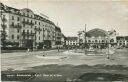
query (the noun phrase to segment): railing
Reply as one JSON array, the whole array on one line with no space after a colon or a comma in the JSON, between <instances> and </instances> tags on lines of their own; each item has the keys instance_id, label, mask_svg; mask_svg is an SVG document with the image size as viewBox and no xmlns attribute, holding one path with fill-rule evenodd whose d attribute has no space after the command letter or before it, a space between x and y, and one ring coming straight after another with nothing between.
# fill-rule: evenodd
<instances>
[{"instance_id":1,"label":"railing","mask_svg":"<svg viewBox=\"0 0 128 82\"><path fill-rule=\"evenodd\" d=\"M22 26L20 25L16 25L13 27L18 28L22 28Z\"/></svg>"},{"instance_id":2,"label":"railing","mask_svg":"<svg viewBox=\"0 0 128 82\"><path fill-rule=\"evenodd\" d=\"M4 17L1 17L1 19L4 23L5 22L8 20Z\"/></svg>"},{"instance_id":3,"label":"railing","mask_svg":"<svg viewBox=\"0 0 128 82\"><path fill-rule=\"evenodd\" d=\"M35 28L34 30L38 31L42 31L42 29L40 28Z\"/></svg>"},{"instance_id":4,"label":"railing","mask_svg":"<svg viewBox=\"0 0 128 82\"><path fill-rule=\"evenodd\" d=\"M34 36L36 33L32 33L26 32L22 32L22 35Z\"/></svg>"},{"instance_id":5,"label":"railing","mask_svg":"<svg viewBox=\"0 0 128 82\"><path fill-rule=\"evenodd\" d=\"M34 23L33 22L25 21L21 22L24 24L32 25L33 27Z\"/></svg>"},{"instance_id":6,"label":"railing","mask_svg":"<svg viewBox=\"0 0 128 82\"><path fill-rule=\"evenodd\" d=\"M22 26L21 25L17 25L11 24L10 27L17 28L22 28Z\"/></svg>"},{"instance_id":7,"label":"railing","mask_svg":"<svg viewBox=\"0 0 128 82\"><path fill-rule=\"evenodd\" d=\"M2 24L0 25L4 28L8 27L6 26L8 25Z\"/></svg>"},{"instance_id":8,"label":"railing","mask_svg":"<svg viewBox=\"0 0 128 82\"><path fill-rule=\"evenodd\" d=\"M14 27L16 25L12 24L11 23L10 27Z\"/></svg>"}]
</instances>

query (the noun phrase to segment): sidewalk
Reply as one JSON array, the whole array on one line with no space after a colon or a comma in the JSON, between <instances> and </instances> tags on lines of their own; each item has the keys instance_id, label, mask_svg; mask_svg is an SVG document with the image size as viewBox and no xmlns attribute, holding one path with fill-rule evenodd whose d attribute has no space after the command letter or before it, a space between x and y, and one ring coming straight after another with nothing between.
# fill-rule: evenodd
<instances>
[{"instance_id":1,"label":"sidewalk","mask_svg":"<svg viewBox=\"0 0 128 82\"><path fill-rule=\"evenodd\" d=\"M18 53L27 52L27 50L1 50L2 53L15 53L20 52ZM46 51L56 50L58 49L48 49L42 50L44 49L40 49L38 50L34 50L31 52L35 52ZM64 49L59 49L62 50Z\"/></svg>"}]
</instances>

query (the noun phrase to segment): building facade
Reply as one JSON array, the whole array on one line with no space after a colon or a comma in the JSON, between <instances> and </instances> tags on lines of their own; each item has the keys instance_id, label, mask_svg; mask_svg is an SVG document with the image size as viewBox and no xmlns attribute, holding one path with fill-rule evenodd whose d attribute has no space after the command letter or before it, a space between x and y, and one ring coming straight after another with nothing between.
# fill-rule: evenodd
<instances>
[{"instance_id":1,"label":"building facade","mask_svg":"<svg viewBox=\"0 0 128 82\"><path fill-rule=\"evenodd\" d=\"M55 42L56 40L55 44L57 45L61 45L61 41L62 35L60 27L56 26L55 29Z\"/></svg>"},{"instance_id":2,"label":"building facade","mask_svg":"<svg viewBox=\"0 0 128 82\"><path fill-rule=\"evenodd\" d=\"M7 6L1 3L0 2L1 8L1 27L7 27L3 30L5 30L7 35L6 40L9 41L7 42L11 44L13 43L17 43L19 47L31 47L31 48L35 47L35 48L39 47L43 45L49 47L55 46L56 44L56 39L58 42L59 38L58 38L59 36L61 40L61 36L60 32L56 31L55 28L56 30L56 25L51 21L50 20L43 17L34 13L33 11L27 8L22 9L18 9ZM56 38L56 34L58 35Z\"/></svg>"},{"instance_id":3,"label":"building facade","mask_svg":"<svg viewBox=\"0 0 128 82\"><path fill-rule=\"evenodd\" d=\"M79 37L66 37L66 41L64 42L66 42L66 46L78 46L79 45L78 38Z\"/></svg>"},{"instance_id":4,"label":"building facade","mask_svg":"<svg viewBox=\"0 0 128 82\"><path fill-rule=\"evenodd\" d=\"M62 32L61 43L61 44L63 47L66 46L66 37Z\"/></svg>"},{"instance_id":5,"label":"building facade","mask_svg":"<svg viewBox=\"0 0 128 82\"><path fill-rule=\"evenodd\" d=\"M115 46L117 42L116 39L116 31L115 30L109 31L107 31L97 28L90 30L89 31L85 33L84 31L80 34L82 35L78 37L80 37L81 40L82 38L82 43L88 47L89 49L89 47L98 48L106 48L109 43L111 46Z\"/></svg>"},{"instance_id":6,"label":"building facade","mask_svg":"<svg viewBox=\"0 0 128 82\"><path fill-rule=\"evenodd\" d=\"M117 41L117 46L120 47L128 47L128 36L118 36L116 37Z\"/></svg>"}]
</instances>

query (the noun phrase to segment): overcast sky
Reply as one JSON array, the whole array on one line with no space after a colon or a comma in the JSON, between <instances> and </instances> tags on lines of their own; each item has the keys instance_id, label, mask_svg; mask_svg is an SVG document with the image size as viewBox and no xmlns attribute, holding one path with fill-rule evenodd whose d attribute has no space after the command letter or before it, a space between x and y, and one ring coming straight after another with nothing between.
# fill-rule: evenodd
<instances>
[{"instance_id":1,"label":"overcast sky","mask_svg":"<svg viewBox=\"0 0 128 82\"><path fill-rule=\"evenodd\" d=\"M122 1L116 0L110 1L106 0L93 0L89 1L81 0L28 0L28 6L27 5L27 0L2 0L0 1L9 6L22 9L27 7L37 13L42 13L46 15L47 15L56 25L58 21L58 24L62 30L63 33L67 36L76 36L78 31L83 30L84 30L86 24L87 31L96 28L100 28L106 30L110 30L114 29L121 35L128 35L128 1Z\"/></svg>"}]
</instances>

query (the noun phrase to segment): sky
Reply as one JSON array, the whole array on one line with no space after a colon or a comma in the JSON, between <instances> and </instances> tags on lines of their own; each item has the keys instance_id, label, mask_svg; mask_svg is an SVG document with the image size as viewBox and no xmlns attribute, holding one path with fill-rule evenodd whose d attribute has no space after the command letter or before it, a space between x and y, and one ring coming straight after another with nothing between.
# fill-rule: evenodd
<instances>
[{"instance_id":1,"label":"sky","mask_svg":"<svg viewBox=\"0 0 128 82\"><path fill-rule=\"evenodd\" d=\"M119 35L123 35L124 36L128 35L128 0L123 0L125 1L119 0L28 0L28 4L27 5L27 0L0 0L0 1L6 5L16 8L22 9L23 8L29 8L33 11L38 14L41 13L47 15L49 18L51 20L61 28L62 32L65 36L77 36L77 32L85 29L85 24L86 26L86 30L88 31L95 28L99 28L107 31L115 29Z\"/></svg>"}]
</instances>

